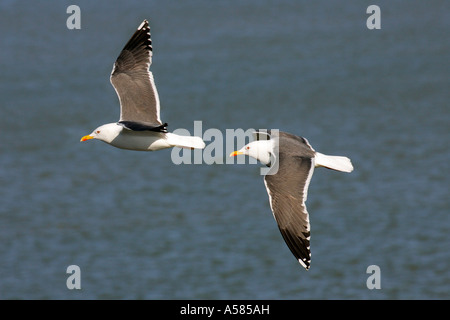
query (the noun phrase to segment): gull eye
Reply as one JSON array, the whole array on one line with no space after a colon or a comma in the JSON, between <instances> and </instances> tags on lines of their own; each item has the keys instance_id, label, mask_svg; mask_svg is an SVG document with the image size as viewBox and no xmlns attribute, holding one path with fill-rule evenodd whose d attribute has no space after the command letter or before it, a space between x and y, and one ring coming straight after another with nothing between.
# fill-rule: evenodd
<instances>
[{"instance_id":1,"label":"gull eye","mask_svg":"<svg viewBox=\"0 0 450 320\"><path fill-rule=\"evenodd\" d=\"M97 130L96 133L99 134L100 132L100 130Z\"/></svg>"},{"instance_id":2,"label":"gull eye","mask_svg":"<svg viewBox=\"0 0 450 320\"><path fill-rule=\"evenodd\" d=\"M246 150L249 150L251 148L248 146L247 145Z\"/></svg>"}]
</instances>

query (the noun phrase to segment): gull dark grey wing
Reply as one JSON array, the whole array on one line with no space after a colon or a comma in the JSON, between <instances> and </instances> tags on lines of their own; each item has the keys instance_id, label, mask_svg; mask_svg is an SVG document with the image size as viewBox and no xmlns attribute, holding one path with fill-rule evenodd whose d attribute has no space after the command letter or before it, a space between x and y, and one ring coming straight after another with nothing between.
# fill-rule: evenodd
<instances>
[{"instance_id":1,"label":"gull dark grey wing","mask_svg":"<svg viewBox=\"0 0 450 320\"><path fill-rule=\"evenodd\" d=\"M310 228L309 215L305 204L307 196L308 187L314 170L314 163L313 159L314 153L305 139L284 133L280 131L280 144L279 153L277 159L279 162L278 172L274 175L266 175L264 180L269 197L271 209L280 231L288 247L299 262L307 269L309 269L311 257L310 248Z\"/></svg>"},{"instance_id":2,"label":"gull dark grey wing","mask_svg":"<svg viewBox=\"0 0 450 320\"><path fill-rule=\"evenodd\" d=\"M311 256L310 249L310 228L309 217L304 200L306 197L309 181L314 167L310 158L296 158L290 159L289 164L283 162L283 157L280 160L280 166L277 174L265 176L265 183L269 197L271 207L274 216L284 240L293 254L304 267L308 269L310 265Z\"/></svg>"},{"instance_id":3,"label":"gull dark grey wing","mask_svg":"<svg viewBox=\"0 0 450 320\"><path fill-rule=\"evenodd\" d=\"M125 128L129 130L136 131L147 131L162 132L166 133L168 132L167 128L168 124L166 123L163 124L158 126L153 126L147 125L143 123L130 121L120 121L117 123L121 125Z\"/></svg>"},{"instance_id":4,"label":"gull dark grey wing","mask_svg":"<svg viewBox=\"0 0 450 320\"><path fill-rule=\"evenodd\" d=\"M152 74L149 70L152 60L152 45L149 26L147 20L144 21L125 46L116 61L113 68L110 80L119 98L121 107L120 116L120 121L131 121L143 123L147 125L154 126L162 125L160 118L160 105L159 98Z\"/></svg>"}]
</instances>

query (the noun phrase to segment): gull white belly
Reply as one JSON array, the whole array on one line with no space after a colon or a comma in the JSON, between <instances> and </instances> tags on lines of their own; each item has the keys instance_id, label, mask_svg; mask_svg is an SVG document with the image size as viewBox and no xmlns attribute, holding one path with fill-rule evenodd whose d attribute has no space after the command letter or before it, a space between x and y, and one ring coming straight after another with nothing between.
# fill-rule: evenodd
<instances>
[{"instance_id":1,"label":"gull white belly","mask_svg":"<svg viewBox=\"0 0 450 320\"><path fill-rule=\"evenodd\" d=\"M110 142L110 144L118 148L133 150L144 151L154 151L167 148L174 147L170 144L167 141L165 133L154 132L148 131L134 131L123 129L119 135Z\"/></svg>"}]
</instances>

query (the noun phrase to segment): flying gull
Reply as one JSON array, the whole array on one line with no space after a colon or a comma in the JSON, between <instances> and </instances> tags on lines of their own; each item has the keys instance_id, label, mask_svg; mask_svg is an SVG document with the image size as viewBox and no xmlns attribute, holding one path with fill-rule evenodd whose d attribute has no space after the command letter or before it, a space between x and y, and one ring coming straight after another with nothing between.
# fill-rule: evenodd
<instances>
[{"instance_id":1,"label":"flying gull","mask_svg":"<svg viewBox=\"0 0 450 320\"><path fill-rule=\"evenodd\" d=\"M276 172L268 172L263 179L268 193L271 210L284 240L295 257L304 268L309 269L311 260L310 243L310 225L309 216L305 203L307 199L308 188L315 167L323 167L344 172L353 172L353 167L349 158L345 157L325 155L314 150L305 138L279 131L271 130L266 133L257 131L254 135L256 139L237 151L232 152L229 156L244 155L252 157L271 168L278 168Z\"/></svg>"},{"instance_id":2,"label":"flying gull","mask_svg":"<svg viewBox=\"0 0 450 320\"><path fill-rule=\"evenodd\" d=\"M167 131L167 123L162 123L160 117L160 103L152 72L148 70L152 62L152 45L148 21L144 20L122 50L114 64L110 79L120 101L120 118L118 122L105 124L95 129L92 133L81 138L81 142L92 139L98 139L118 148L143 151L153 151L172 147L195 148L203 149L206 145L201 138L193 136L181 136Z\"/></svg>"}]
</instances>

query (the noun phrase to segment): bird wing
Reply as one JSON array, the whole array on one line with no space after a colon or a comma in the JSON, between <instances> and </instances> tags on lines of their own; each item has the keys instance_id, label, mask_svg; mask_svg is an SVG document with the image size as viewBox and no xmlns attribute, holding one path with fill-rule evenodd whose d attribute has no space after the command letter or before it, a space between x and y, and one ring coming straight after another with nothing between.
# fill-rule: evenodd
<instances>
[{"instance_id":1,"label":"bird wing","mask_svg":"<svg viewBox=\"0 0 450 320\"><path fill-rule=\"evenodd\" d=\"M294 140L284 133L280 133L280 144L279 153L277 158L278 164L278 170L276 174L264 176L264 182L269 196L270 206L281 233L288 247L299 262L307 269L309 269L311 260L310 243L310 228L309 215L305 204L307 197L308 189L315 167L314 162L313 151L306 145L303 152L299 155L298 147L306 143L305 139L297 137ZM285 141L290 141L288 146Z\"/></svg>"},{"instance_id":2,"label":"bird wing","mask_svg":"<svg viewBox=\"0 0 450 320\"><path fill-rule=\"evenodd\" d=\"M155 126L163 125L160 119L160 103L152 72L149 69L152 62L152 45L148 21L145 19L123 49L114 64L110 80L118 96L120 103L120 121L129 121L142 123L146 125Z\"/></svg>"}]
</instances>

